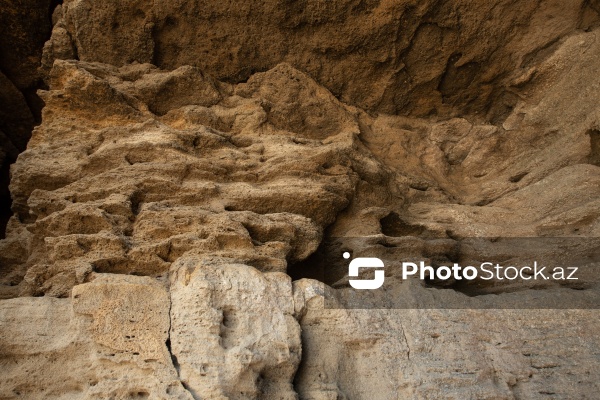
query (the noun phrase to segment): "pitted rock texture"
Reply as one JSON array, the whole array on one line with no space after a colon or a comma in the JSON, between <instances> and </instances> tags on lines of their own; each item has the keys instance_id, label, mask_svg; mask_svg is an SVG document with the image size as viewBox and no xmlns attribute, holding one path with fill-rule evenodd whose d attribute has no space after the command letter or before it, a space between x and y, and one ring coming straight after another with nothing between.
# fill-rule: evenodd
<instances>
[{"instance_id":1,"label":"pitted rock texture","mask_svg":"<svg viewBox=\"0 0 600 400\"><path fill-rule=\"evenodd\" d=\"M598 7L597 1L541 2L322 2L137 2L66 0L55 12L52 38L45 46L41 72L49 88L38 93L45 103L42 122L12 168L11 192L14 213L0 247L0 397L10 399L135 399L434 399L595 398L600 389L598 310L519 310L534 300L550 304L598 305L598 238L600 234L600 100ZM349 288L346 263L337 247L328 247L334 238L357 239L352 257L390 255L439 263L511 256L510 237L555 238L545 249L549 258L565 253L588 263L586 284L501 282L435 285L401 277L397 264L386 265L387 292L375 292L396 310L356 310L357 293ZM472 247L474 238L493 238L484 253ZM512 310L482 310L504 301Z\"/></svg>"},{"instance_id":2,"label":"pitted rock texture","mask_svg":"<svg viewBox=\"0 0 600 400\"><path fill-rule=\"evenodd\" d=\"M301 358L301 332L299 323L294 317L295 310L291 279L286 274L279 272L262 273L251 267L241 264L210 264L188 256L180 258L174 265L171 286L171 340L172 353L177 361L179 373L188 390L198 398L225 399L245 399L254 398L277 399L297 399L292 383Z\"/></svg>"},{"instance_id":3,"label":"pitted rock texture","mask_svg":"<svg viewBox=\"0 0 600 400\"><path fill-rule=\"evenodd\" d=\"M448 115L458 112L480 113L494 119L504 115L518 99L509 88L520 72L533 66L563 37L578 29L588 29L598 25L600 6L597 1L580 0L533 2L528 0L472 1L379 1L361 0L261 1L235 2L187 1L125 2L114 0L101 2L65 0L62 9L62 16L51 42L63 49L73 48L79 60L103 62L119 66L133 62L150 63L169 69L185 65L196 66L218 78L236 82L245 80L255 72L268 70L281 62L286 62L309 74L344 101L370 110L424 116L433 114Z\"/></svg>"},{"instance_id":4,"label":"pitted rock texture","mask_svg":"<svg viewBox=\"0 0 600 400\"><path fill-rule=\"evenodd\" d=\"M150 278L103 274L91 283L77 286L71 299L57 299L52 297L32 298L19 298L3 301L0 313L0 323L3 329L2 352L2 374L1 397L8 398L46 399L51 398L130 399L134 398L185 399L193 398L182 386L166 345L169 334L169 295L164 286ZM38 324L29 324L32 319L45 322ZM25 375L29 383L22 381Z\"/></svg>"},{"instance_id":5,"label":"pitted rock texture","mask_svg":"<svg viewBox=\"0 0 600 400\"><path fill-rule=\"evenodd\" d=\"M149 65L133 65L119 69L106 65L57 60L51 76L51 91L40 93L46 103L43 125L36 129L29 147L14 167L11 185L16 215L9 228L14 233L3 245L2 260L8 272L4 278L6 293L67 296L72 286L83 282L91 271L159 276L167 272L172 262L185 253L236 260L266 271L286 271L287 264L303 260L318 247L324 227L332 223L337 213L347 206L361 174L375 182L387 178L382 165L367 157L368 152L358 142L357 110L344 106L307 76L285 64L236 86L218 83L192 67L182 67L172 72L163 72ZM62 152L61 162L56 160L56 151Z\"/></svg>"}]
</instances>

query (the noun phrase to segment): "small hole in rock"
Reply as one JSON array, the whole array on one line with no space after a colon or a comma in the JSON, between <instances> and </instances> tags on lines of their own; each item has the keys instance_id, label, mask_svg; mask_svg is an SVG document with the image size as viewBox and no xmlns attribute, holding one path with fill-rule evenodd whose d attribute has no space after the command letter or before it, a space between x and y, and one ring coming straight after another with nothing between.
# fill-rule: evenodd
<instances>
[{"instance_id":1,"label":"small hole in rock","mask_svg":"<svg viewBox=\"0 0 600 400\"><path fill-rule=\"evenodd\" d=\"M518 174L517 174L508 179L510 180L509 181L513 183L517 183L521 181L524 177L528 175L528 172L523 172Z\"/></svg>"},{"instance_id":2,"label":"small hole in rock","mask_svg":"<svg viewBox=\"0 0 600 400\"><path fill-rule=\"evenodd\" d=\"M408 223L401 219L399 215L394 212L392 212L380 220L381 227L381 231L384 235L393 237L414 236L420 236L424 232L425 228L422 226Z\"/></svg>"}]
</instances>

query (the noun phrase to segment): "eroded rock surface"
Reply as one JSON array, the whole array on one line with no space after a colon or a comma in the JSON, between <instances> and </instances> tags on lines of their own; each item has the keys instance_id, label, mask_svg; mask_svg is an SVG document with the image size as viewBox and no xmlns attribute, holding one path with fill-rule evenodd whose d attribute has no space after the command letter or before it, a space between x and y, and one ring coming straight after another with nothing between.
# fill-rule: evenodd
<instances>
[{"instance_id":1,"label":"eroded rock surface","mask_svg":"<svg viewBox=\"0 0 600 400\"><path fill-rule=\"evenodd\" d=\"M54 398L80 398L101 399L109 397L118 398L163 398L192 399L191 395L182 386L166 345L170 326L169 310L170 306L169 295L165 287L151 278L104 274L93 281L76 287L70 300L50 297L32 298L19 298L3 301L0 313L0 321L3 331L2 350L2 397L39 399ZM30 324L33 319L39 323Z\"/></svg>"},{"instance_id":2,"label":"eroded rock surface","mask_svg":"<svg viewBox=\"0 0 600 400\"><path fill-rule=\"evenodd\" d=\"M593 349L599 339L596 321L597 310L417 310L413 309L367 310L323 309L323 296L322 283L310 280L295 281L297 303L302 310L300 322L302 328L303 360L295 379L299 397L304 399L386 399L409 398L503 399L556 397L561 398L583 397L593 398L598 385L590 366L598 364L598 355Z\"/></svg>"},{"instance_id":3,"label":"eroded rock surface","mask_svg":"<svg viewBox=\"0 0 600 400\"><path fill-rule=\"evenodd\" d=\"M389 2L202 3L198 2L97 2L68 0L55 12L52 38L45 46L42 73L49 88L38 93L45 103L42 123L12 169L13 216L0 247L0 398L360 399L425 398L496 399L533 398L596 398L599 389L598 320L598 303L598 237L600 233L600 102L598 2L545 2L498 1L489 3ZM508 238L556 238L542 248L550 259L567 253L587 266L585 284L502 282L442 285L401 278L398 261L418 258L432 263L469 262L484 256L506 260L515 255ZM352 256L392 256L397 261L386 265L386 290L368 295L393 310L353 310L359 300L348 284L348 265L332 242L339 237L354 244ZM562 310L519 310L522 304L554 305ZM476 238L492 238L484 249L473 247ZM564 310L566 302L582 309Z\"/></svg>"},{"instance_id":4,"label":"eroded rock surface","mask_svg":"<svg viewBox=\"0 0 600 400\"><path fill-rule=\"evenodd\" d=\"M172 262L188 251L211 258L230 258L266 271L285 271L287 264L303 260L318 247L324 227L333 222L337 213L348 205L361 171L372 180L385 179L384 167L366 156L366 150L359 148L357 111L345 106L308 77L285 64L235 87L216 82L189 66L165 73L147 64L118 68L97 64L57 61L52 73L51 90L41 94L47 105L44 116L46 122L36 130L29 149L20 156L11 184L16 215L9 229L16 234L3 243L5 266L16 265L5 277L10 293L65 295L91 271L159 276L167 272ZM56 151L64 154L57 162Z\"/></svg>"},{"instance_id":5,"label":"eroded rock surface","mask_svg":"<svg viewBox=\"0 0 600 400\"><path fill-rule=\"evenodd\" d=\"M577 29L588 29L597 25L599 8L597 1L555 1L538 3L525 0L506 0L490 2L426 1L378 1L348 0L332 2L324 0L292 2L286 1L246 2L242 5L232 2L171 1L145 2L97 1L64 1L61 20L52 40L63 48L74 47L80 60L104 62L119 66L133 62L148 62L170 69L185 65L193 65L222 79L238 82L246 79L257 71L265 71L284 61L308 73L343 100L367 109L390 113L408 113L419 116L434 114L449 115L458 112L487 113L493 118L505 115L518 99L508 87L521 71L529 69L554 48L561 38ZM64 45L66 37L71 39L72 46Z\"/></svg>"},{"instance_id":6,"label":"eroded rock surface","mask_svg":"<svg viewBox=\"0 0 600 400\"><path fill-rule=\"evenodd\" d=\"M291 279L286 274L278 272L261 273L254 268L241 264L219 264L203 263L194 258L182 257L174 264L171 286L171 343L173 355L177 361L180 376L190 392L199 398L226 399L266 398L273 399L296 399L292 382L301 357L300 325L294 317L294 307Z\"/></svg>"}]
</instances>

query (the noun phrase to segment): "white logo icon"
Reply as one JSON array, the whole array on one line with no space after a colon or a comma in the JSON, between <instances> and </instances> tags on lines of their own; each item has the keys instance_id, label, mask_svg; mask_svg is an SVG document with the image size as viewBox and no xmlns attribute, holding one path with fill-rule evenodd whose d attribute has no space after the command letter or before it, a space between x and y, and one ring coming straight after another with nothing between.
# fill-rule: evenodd
<instances>
[{"instance_id":1,"label":"white logo icon","mask_svg":"<svg viewBox=\"0 0 600 400\"><path fill-rule=\"evenodd\" d=\"M359 268L384 268L384 264L382 260L378 258L364 258L360 257L351 261L349 265L349 277L359 277ZM354 288L360 290L372 290L380 288L383 284L385 279L383 270L379 269L374 271L374 278L367 280L349 280L350 285ZM350 253L346 252L342 256L346 259L350 259Z\"/></svg>"}]
</instances>

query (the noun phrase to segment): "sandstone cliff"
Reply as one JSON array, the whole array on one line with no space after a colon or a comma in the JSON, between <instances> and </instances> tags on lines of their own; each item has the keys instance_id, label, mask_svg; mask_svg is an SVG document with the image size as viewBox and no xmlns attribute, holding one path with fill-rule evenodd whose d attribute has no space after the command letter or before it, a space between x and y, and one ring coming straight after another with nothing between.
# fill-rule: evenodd
<instances>
[{"instance_id":1,"label":"sandstone cliff","mask_svg":"<svg viewBox=\"0 0 600 400\"><path fill-rule=\"evenodd\" d=\"M595 269L600 262L600 4L596 1L551 1L286 1L250 2L67 0L61 5L43 4L49 22L52 9L53 33L41 50L38 39L18 37L24 43L0 63L1 154L11 163L12 214L0 248L0 398L53 399L353 399L442 398L471 399L596 398L600 387L599 279ZM352 255L437 262L516 258L514 241L525 239L520 250L579 260L586 278L579 282L477 282L468 285L403 279L396 264L386 265L386 292L362 304L348 284L347 267L340 250L352 250ZM35 121L25 87L35 88L44 105L40 123L28 138ZM17 16L24 8L18 2L3 2L2 13ZM491 238L482 250L475 238Z\"/></svg>"}]
</instances>

